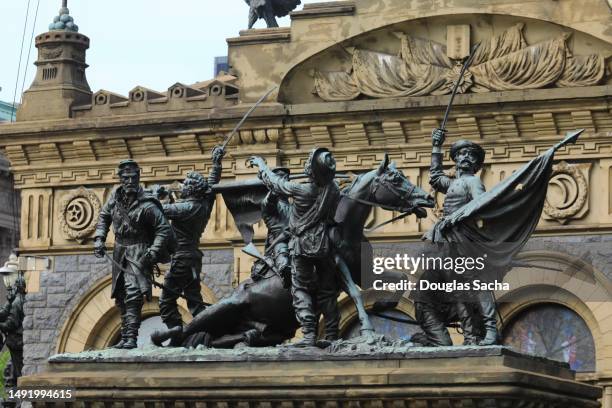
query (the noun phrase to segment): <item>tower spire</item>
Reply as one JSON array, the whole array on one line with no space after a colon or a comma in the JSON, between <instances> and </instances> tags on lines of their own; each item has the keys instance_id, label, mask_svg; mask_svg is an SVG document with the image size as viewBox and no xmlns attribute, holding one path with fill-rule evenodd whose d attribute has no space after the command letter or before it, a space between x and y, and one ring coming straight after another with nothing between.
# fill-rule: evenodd
<instances>
[{"instance_id":1,"label":"tower spire","mask_svg":"<svg viewBox=\"0 0 612 408\"><path fill-rule=\"evenodd\" d=\"M88 37L79 33L73 18L69 15L68 0L62 0L62 6L49 27L49 32L37 35L35 44L38 49L38 58L36 62L37 72L33 83L23 96L23 102L17 113L17 121L28 120L57 119L70 118L72 114L71 107L91 102L91 91L87 81L85 71L88 66L86 62L86 51L89 47L90 41Z\"/></svg>"},{"instance_id":2,"label":"tower spire","mask_svg":"<svg viewBox=\"0 0 612 408\"><path fill-rule=\"evenodd\" d=\"M78 26L74 23L74 19L69 15L68 2L67 0L62 0L62 6L59 11L59 15L55 16L52 23L48 26L50 31L69 31L78 32Z\"/></svg>"}]
</instances>

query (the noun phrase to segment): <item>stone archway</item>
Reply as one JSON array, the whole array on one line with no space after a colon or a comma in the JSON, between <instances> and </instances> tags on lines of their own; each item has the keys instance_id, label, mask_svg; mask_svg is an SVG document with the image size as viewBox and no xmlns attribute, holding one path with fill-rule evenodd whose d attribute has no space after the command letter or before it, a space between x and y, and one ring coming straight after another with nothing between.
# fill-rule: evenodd
<instances>
[{"instance_id":1,"label":"stone archway","mask_svg":"<svg viewBox=\"0 0 612 408\"><path fill-rule=\"evenodd\" d=\"M61 330L55 352L60 353L69 352L73 353L91 349L102 349L111 345L118 335L120 327L120 315L115 307L114 302L110 297L112 280L110 274L96 282L82 298L73 310ZM143 306L143 319L159 314L158 300L161 291L154 286L152 300ZM205 302L212 303L217 300L214 294L207 286L203 285L201 292ZM181 299L178 303L180 313L187 322L191 320L185 301Z\"/></svg>"}]
</instances>

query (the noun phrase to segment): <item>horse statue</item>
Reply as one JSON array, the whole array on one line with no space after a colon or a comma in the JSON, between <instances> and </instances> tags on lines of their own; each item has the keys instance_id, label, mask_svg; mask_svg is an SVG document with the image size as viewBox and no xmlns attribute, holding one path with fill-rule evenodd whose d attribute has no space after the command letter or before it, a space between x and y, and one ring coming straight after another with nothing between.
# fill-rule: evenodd
<instances>
[{"instance_id":1,"label":"horse statue","mask_svg":"<svg viewBox=\"0 0 612 408\"><path fill-rule=\"evenodd\" d=\"M190 323L184 326L154 332L151 337L153 343L160 346L169 339L174 346L194 347L200 345L217 348L231 348L240 343L253 347L275 346L294 337L299 325L295 318L290 290L284 286L282 278L270 268L259 280L246 279L228 296L197 314ZM434 207L433 197L410 182L386 155L377 169L357 176L350 185L342 189L342 196L336 212L335 220L338 225L337 232L341 240L333 240L342 243L336 249L335 259L342 288L356 302L362 333L374 333L363 303L360 290L362 265L361 249L370 245L364 234L365 223L374 206L410 213L422 218L426 216L425 207Z\"/></svg>"}]
</instances>

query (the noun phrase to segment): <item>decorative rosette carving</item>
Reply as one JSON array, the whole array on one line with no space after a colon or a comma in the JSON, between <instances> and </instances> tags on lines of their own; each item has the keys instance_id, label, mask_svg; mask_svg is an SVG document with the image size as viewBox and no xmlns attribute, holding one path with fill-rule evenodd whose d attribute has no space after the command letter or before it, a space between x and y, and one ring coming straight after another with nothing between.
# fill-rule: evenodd
<instances>
[{"instance_id":1,"label":"decorative rosette carving","mask_svg":"<svg viewBox=\"0 0 612 408\"><path fill-rule=\"evenodd\" d=\"M560 193L555 200L550 200L550 192L545 202L543 210L545 214L562 223L566 223L568 219L578 214L586 204L588 196L588 186L586 178L578 167L570 165L564 161L553 167L553 172L548 186L555 186Z\"/></svg>"},{"instance_id":2,"label":"decorative rosette carving","mask_svg":"<svg viewBox=\"0 0 612 408\"><path fill-rule=\"evenodd\" d=\"M59 208L59 220L60 226L66 237L81 243L94 232L96 226L96 222L101 209L101 203L97 196L90 190L80 186L78 189L72 191L61 200Z\"/></svg>"}]
</instances>

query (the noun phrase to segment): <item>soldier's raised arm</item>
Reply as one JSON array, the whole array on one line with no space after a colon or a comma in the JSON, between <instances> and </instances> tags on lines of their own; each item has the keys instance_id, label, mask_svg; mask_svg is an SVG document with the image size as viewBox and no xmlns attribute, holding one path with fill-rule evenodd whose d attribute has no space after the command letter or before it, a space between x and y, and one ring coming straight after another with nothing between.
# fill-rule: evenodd
<instances>
[{"instance_id":1,"label":"soldier's raised arm","mask_svg":"<svg viewBox=\"0 0 612 408\"><path fill-rule=\"evenodd\" d=\"M208 183L210 186L218 184L221 178L222 170L222 160L225 154L225 150L220 146L214 146L212 153L212 166L208 178Z\"/></svg>"},{"instance_id":2,"label":"soldier's raised arm","mask_svg":"<svg viewBox=\"0 0 612 408\"><path fill-rule=\"evenodd\" d=\"M249 163L251 166L255 166L259 168L259 175L263 182L269 189L277 194L283 195L287 197L292 197L298 194L308 193L308 189L304 184L292 182L281 177L273 172L262 158L257 156L254 156L249 159Z\"/></svg>"},{"instance_id":3,"label":"soldier's raised arm","mask_svg":"<svg viewBox=\"0 0 612 408\"><path fill-rule=\"evenodd\" d=\"M445 136L446 130L438 128L432 132L432 145L431 164L429 173L430 177L429 184L436 190L443 193L446 193L451 182L451 179L443 172L443 155L442 146L445 140Z\"/></svg>"}]
</instances>

